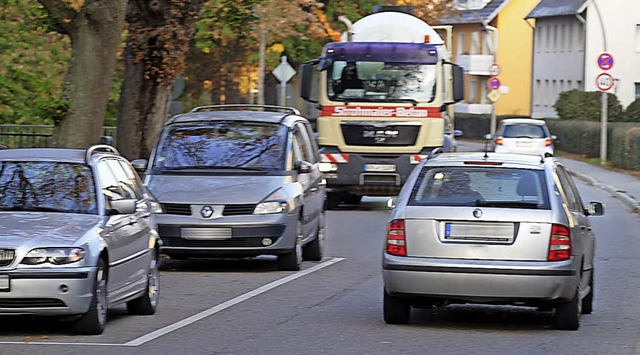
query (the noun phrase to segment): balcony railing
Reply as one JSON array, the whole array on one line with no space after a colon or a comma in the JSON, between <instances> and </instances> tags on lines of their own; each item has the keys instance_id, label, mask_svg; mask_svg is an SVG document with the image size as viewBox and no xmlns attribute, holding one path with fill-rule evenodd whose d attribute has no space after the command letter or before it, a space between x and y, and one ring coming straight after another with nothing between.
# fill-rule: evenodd
<instances>
[{"instance_id":1,"label":"balcony railing","mask_svg":"<svg viewBox=\"0 0 640 355\"><path fill-rule=\"evenodd\" d=\"M456 64L462 66L467 74L474 75L484 75L488 76L491 75L490 70L491 65L495 63L494 56L490 55L458 55L456 58Z\"/></svg>"}]
</instances>

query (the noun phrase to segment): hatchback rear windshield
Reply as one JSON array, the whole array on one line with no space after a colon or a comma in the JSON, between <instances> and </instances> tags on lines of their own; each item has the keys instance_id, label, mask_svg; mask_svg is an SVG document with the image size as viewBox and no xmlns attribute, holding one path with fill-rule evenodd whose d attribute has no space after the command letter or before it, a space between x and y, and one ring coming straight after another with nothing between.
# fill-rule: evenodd
<instances>
[{"instance_id":1,"label":"hatchback rear windshield","mask_svg":"<svg viewBox=\"0 0 640 355\"><path fill-rule=\"evenodd\" d=\"M93 175L88 165L74 163L44 162L2 161L0 165L0 211L36 211L97 214L97 206Z\"/></svg>"},{"instance_id":2,"label":"hatchback rear windshield","mask_svg":"<svg viewBox=\"0 0 640 355\"><path fill-rule=\"evenodd\" d=\"M525 169L486 167L425 167L419 175L410 197L409 205L420 206L478 206L512 208L539 209L550 209L548 194L543 171Z\"/></svg>"},{"instance_id":3,"label":"hatchback rear windshield","mask_svg":"<svg viewBox=\"0 0 640 355\"><path fill-rule=\"evenodd\" d=\"M162 134L153 163L154 169L166 170L196 168L259 170L283 170L285 166L286 135L287 131L285 126L278 124L232 121L220 121L216 122L202 122L171 125Z\"/></svg>"},{"instance_id":4,"label":"hatchback rear windshield","mask_svg":"<svg viewBox=\"0 0 640 355\"><path fill-rule=\"evenodd\" d=\"M502 137L505 138L543 138L547 137L544 126L540 125L528 124L516 124L512 125L505 125L503 130Z\"/></svg>"}]
</instances>

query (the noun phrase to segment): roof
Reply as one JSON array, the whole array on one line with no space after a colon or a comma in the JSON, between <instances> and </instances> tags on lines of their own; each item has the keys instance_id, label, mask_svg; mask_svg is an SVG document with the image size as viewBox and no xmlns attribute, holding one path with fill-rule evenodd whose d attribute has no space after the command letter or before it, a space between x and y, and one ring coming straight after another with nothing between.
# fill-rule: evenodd
<instances>
[{"instance_id":1,"label":"roof","mask_svg":"<svg viewBox=\"0 0 640 355\"><path fill-rule=\"evenodd\" d=\"M565 16L574 15L583 11L586 4L589 0L541 0L539 4L525 17L526 19L533 18L538 18L560 16Z\"/></svg>"},{"instance_id":2,"label":"roof","mask_svg":"<svg viewBox=\"0 0 640 355\"><path fill-rule=\"evenodd\" d=\"M502 119L500 122L503 124L529 124L540 125L544 125L547 123L543 120L533 119L513 118L511 119Z\"/></svg>"},{"instance_id":3,"label":"roof","mask_svg":"<svg viewBox=\"0 0 640 355\"><path fill-rule=\"evenodd\" d=\"M492 21L504 7L508 4L509 0L492 0L486 4L484 8L476 10L460 10L449 17L443 17L439 22L443 24L451 25L456 24L479 23L486 23Z\"/></svg>"},{"instance_id":4,"label":"roof","mask_svg":"<svg viewBox=\"0 0 640 355\"><path fill-rule=\"evenodd\" d=\"M9 160L45 161L68 162L81 163L85 163L86 150L78 149L50 148L22 148L20 149L4 149L0 150L0 160L8 161Z\"/></svg>"},{"instance_id":5,"label":"roof","mask_svg":"<svg viewBox=\"0 0 640 355\"><path fill-rule=\"evenodd\" d=\"M168 124L183 122L208 121L220 120L231 121L243 121L273 123L282 123L289 115L298 118L303 118L297 109L286 107L262 105L213 105L211 106L204 106L195 108L189 112L172 117Z\"/></svg>"},{"instance_id":6,"label":"roof","mask_svg":"<svg viewBox=\"0 0 640 355\"><path fill-rule=\"evenodd\" d=\"M491 151L489 152L467 152L445 153L437 155L433 158L427 160L427 165L452 166L474 165L467 163L472 162L480 163L479 167L503 166L512 167L535 168L539 169L543 168L543 164L546 160L542 156L536 155L531 155L507 153L496 153ZM498 165L485 164L490 162L502 163Z\"/></svg>"}]
</instances>

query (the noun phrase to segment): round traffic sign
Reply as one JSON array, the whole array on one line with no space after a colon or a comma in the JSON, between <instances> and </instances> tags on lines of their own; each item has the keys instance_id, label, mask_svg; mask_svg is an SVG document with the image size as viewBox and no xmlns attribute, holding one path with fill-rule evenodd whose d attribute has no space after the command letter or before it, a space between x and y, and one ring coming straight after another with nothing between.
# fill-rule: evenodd
<instances>
[{"instance_id":1,"label":"round traffic sign","mask_svg":"<svg viewBox=\"0 0 640 355\"><path fill-rule=\"evenodd\" d=\"M612 88L614 84L614 79L610 74L606 73L602 73L597 76L596 80L596 84L599 90L604 91L606 91Z\"/></svg>"},{"instance_id":2,"label":"round traffic sign","mask_svg":"<svg viewBox=\"0 0 640 355\"><path fill-rule=\"evenodd\" d=\"M600 54L597 61L599 68L603 70L608 70L612 68L614 64L614 60L612 55L609 53L604 52Z\"/></svg>"},{"instance_id":3,"label":"round traffic sign","mask_svg":"<svg viewBox=\"0 0 640 355\"><path fill-rule=\"evenodd\" d=\"M493 77L488 80L488 85L489 89L494 90L496 90L500 88L501 84L500 80L496 77Z\"/></svg>"},{"instance_id":4,"label":"round traffic sign","mask_svg":"<svg viewBox=\"0 0 640 355\"><path fill-rule=\"evenodd\" d=\"M489 69L490 74L491 76L495 76L499 75L500 71L500 66L497 64L492 64Z\"/></svg>"}]
</instances>

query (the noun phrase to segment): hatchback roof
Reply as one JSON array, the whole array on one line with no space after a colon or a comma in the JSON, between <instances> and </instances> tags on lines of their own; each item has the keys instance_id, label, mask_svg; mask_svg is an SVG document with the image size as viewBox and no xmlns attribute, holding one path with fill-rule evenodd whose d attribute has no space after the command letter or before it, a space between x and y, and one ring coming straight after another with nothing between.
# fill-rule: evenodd
<instances>
[{"instance_id":1,"label":"hatchback roof","mask_svg":"<svg viewBox=\"0 0 640 355\"><path fill-rule=\"evenodd\" d=\"M452 153L445 153L439 154L434 157L429 159L427 164L442 165L482 165L489 166L496 165L520 166L528 168L541 168L544 164L547 158L545 158L540 155L531 155L504 153L483 152L456 152Z\"/></svg>"},{"instance_id":2,"label":"hatchback roof","mask_svg":"<svg viewBox=\"0 0 640 355\"><path fill-rule=\"evenodd\" d=\"M543 120L534 119L516 118L513 118L509 119L503 119L502 118L501 123L506 124L528 124L543 125L547 123Z\"/></svg>"}]
</instances>

